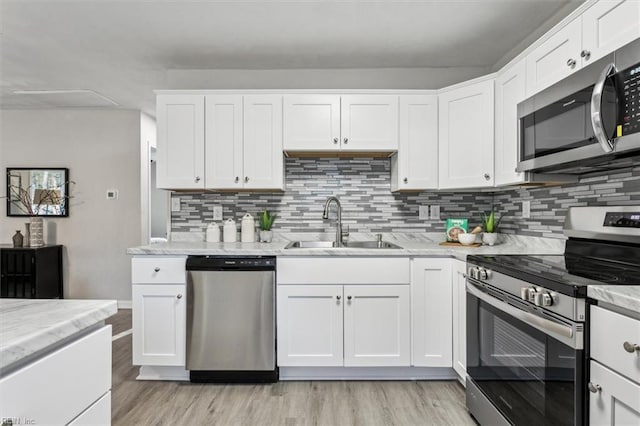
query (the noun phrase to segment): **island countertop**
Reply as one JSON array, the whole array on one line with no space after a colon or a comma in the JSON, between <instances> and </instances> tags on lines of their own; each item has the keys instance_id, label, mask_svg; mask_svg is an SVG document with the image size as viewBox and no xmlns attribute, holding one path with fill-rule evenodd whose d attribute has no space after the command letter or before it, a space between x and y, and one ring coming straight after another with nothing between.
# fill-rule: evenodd
<instances>
[{"instance_id":1,"label":"island countertop","mask_svg":"<svg viewBox=\"0 0 640 426\"><path fill-rule=\"evenodd\" d=\"M117 302L113 300L71 300L49 299L0 299L0 374L23 360L71 336L95 325L117 312Z\"/></svg>"}]
</instances>

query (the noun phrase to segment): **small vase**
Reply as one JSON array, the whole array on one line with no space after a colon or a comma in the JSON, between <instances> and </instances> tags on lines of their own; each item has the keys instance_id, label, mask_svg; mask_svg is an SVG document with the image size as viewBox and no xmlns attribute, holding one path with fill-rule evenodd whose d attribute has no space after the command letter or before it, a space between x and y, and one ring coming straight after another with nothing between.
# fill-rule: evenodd
<instances>
[{"instance_id":1,"label":"small vase","mask_svg":"<svg viewBox=\"0 0 640 426\"><path fill-rule=\"evenodd\" d=\"M30 247L30 222L26 222L25 225L24 242L23 246L26 247Z\"/></svg>"},{"instance_id":2,"label":"small vase","mask_svg":"<svg viewBox=\"0 0 640 426\"><path fill-rule=\"evenodd\" d=\"M484 232L482 236L482 242L487 245L492 246L496 244L498 236L498 233L490 233Z\"/></svg>"},{"instance_id":3,"label":"small vase","mask_svg":"<svg viewBox=\"0 0 640 426\"><path fill-rule=\"evenodd\" d=\"M271 230L260 230L260 242L267 243L268 243L272 242L273 234Z\"/></svg>"},{"instance_id":4,"label":"small vase","mask_svg":"<svg viewBox=\"0 0 640 426\"><path fill-rule=\"evenodd\" d=\"M30 217L30 247L40 247L44 246L44 232L43 217Z\"/></svg>"},{"instance_id":5,"label":"small vase","mask_svg":"<svg viewBox=\"0 0 640 426\"><path fill-rule=\"evenodd\" d=\"M12 239L14 248L19 248L23 247L23 235L22 235L20 230L16 230L16 234L14 235Z\"/></svg>"}]
</instances>

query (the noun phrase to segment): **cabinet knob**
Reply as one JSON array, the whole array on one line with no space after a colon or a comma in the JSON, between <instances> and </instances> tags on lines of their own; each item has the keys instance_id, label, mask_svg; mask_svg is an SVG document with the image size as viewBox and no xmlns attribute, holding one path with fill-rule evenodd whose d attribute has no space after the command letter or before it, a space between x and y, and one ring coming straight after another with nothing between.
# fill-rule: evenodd
<instances>
[{"instance_id":1,"label":"cabinet knob","mask_svg":"<svg viewBox=\"0 0 640 426\"><path fill-rule=\"evenodd\" d=\"M627 341L626 340L623 344L624 349L629 353L633 353L637 351L639 351L640 353L640 345L631 343Z\"/></svg>"},{"instance_id":2,"label":"cabinet knob","mask_svg":"<svg viewBox=\"0 0 640 426\"><path fill-rule=\"evenodd\" d=\"M591 52L588 50L582 50L581 53L581 57L587 60L590 58Z\"/></svg>"},{"instance_id":3,"label":"cabinet knob","mask_svg":"<svg viewBox=\"0 0 640 426\"><path fill-rule=\"evenodd\" d=\"M571 67L569 68L573 68L575 67L577 62L576 61L576 60L571 58L567 60L567 66Z\"/></svg>"},{"instance_id":4,"label":"cabinet knob","mask_svg":"<svg viewBox=\"0 0 640 426\"><path fill-rule=\"evenodd\" d=\"M404 183L408 183L408 179L406 176L403 180Z\"/></svg>"},{"instance_id":5,"label":"cabinet knob","mask_svg":"<svg viewBox=\"0 0 640 426\"><path fill-rule=\"evenodd\" d=\"M347 296L348 301L351 301L352 297L353 296Z\"/></svg>"},{"instance_id":6,"label":"cabinet knob","mask_svg":"<svg viewBox=\"0 0 640 426\"><path fill-rule=\"evenodd\" d=\"M235 183L238 183L239 182L239 178L237 175L234 180Z\"/></svg>"},{"instance_id":7,"label":"cabinet knob","mask_svg":"<svg viewBox=\"0 0 640 426\"><path fill-rule=\"evenodd\" d=\"M338 144L339 142L339 137L338 139L337 137L333 139L334 144Z\"/></svg>"},{"instance_id":8,"label":"cabinet knob","mask_svg":"<svg viewBox=\"0 0 640 426\"><path fill-rule=\"evenodd\" d=\"M245 176L244 181L245 183L249 182L249 177L247 176Z\"/></svg>"},{"instance_id":9,"label":"cabinet knob","mask_svg":"<svg viewBox=\"0 0 640 426\"><path fill-rule=\"evenodd\" d=\"M198 176L195 177L195 182L197 183L202 179Z\"/></svg>"},{"instance_id":10,"label":"cabinet knob","mask_svg":"<svg viewBox=\"0 0 640 426\"><path fill-rule=\"evenodd\" d=\"M182 294L178 294L176 297L178 298L176 299L181 299L183 297Z\"/></svg>"},{"instance_id":11,"label":"cabinet knob","mask_svg":"<svg viewBox=\"0 0 640 426\"><path fill-rule=\"evenodd\" d=\"M601 392L602 389L600 385L589 382L588 384L588 388L590 392L595 394L596 393Z\"/></svg>"},{"instance_id":12,"label":"cabinet knob","mask_svg":"<svg viewBox=\"0 0 640 426\"><path fill-rule=\"evenodd\" d=\"M489 173L485 173L484 176L485 180L489 181L491 177Z\"/></svg>"},{"instance_id":13,"label":"cabinet knob","mask_svg":"<svg viewBox=\"0 0 640 426\"><path fill-rule=\"evenodd\" d=\"M337 295L336 298L338 301L341 300L341 296L339 295Z\"/></svg>"},{"instance_id":14,"label":"cabinet knob","mask_svg":"<svg viewBox=\"0 0 640 426\"><path fill-rule=\"evenodd\" d=\"M344 138L343 141L344 144L348 144L349 139L348 138Z\"/></svg>"},{"instance_id":15,"label":"cabinet knob","mask_svg":"<svg viewBox=\"0 0 640 426\"><path fill-rule=\"evenodd\" d=\"M154 269L154 273L155 271L156 273L160 271L160 268L159 267L155 267Z\"/></svg>"}]
</instances>

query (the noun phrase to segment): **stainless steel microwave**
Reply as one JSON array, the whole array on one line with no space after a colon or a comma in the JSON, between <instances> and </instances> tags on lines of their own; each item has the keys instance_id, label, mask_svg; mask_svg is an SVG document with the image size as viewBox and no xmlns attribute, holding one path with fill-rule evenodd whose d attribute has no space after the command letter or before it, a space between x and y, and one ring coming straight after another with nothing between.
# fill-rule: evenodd
<instances>
[{"instance_id":1,"label":"stainless steel microwave","mask_svg":"<svg viewBox=\"0 0 640 426\"><path fill-rule=\"evenodd\" d=\"M640 163L640 38L577 72L551 87L518 104L519 158L517 171L522 172L580 174L599 170L633 166Z\"/></svg>"}]
</instances>

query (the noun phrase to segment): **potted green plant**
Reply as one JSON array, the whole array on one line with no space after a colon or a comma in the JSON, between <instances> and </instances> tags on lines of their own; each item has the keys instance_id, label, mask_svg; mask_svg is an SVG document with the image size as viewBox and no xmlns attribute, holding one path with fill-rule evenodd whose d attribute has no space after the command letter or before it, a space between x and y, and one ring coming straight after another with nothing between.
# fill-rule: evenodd
<instances>
[{"instance_id":1,"label":"potted green plant","mask_svg":"<svg viewBox=\"0 0 640 426\"><path fill-rule=\"evenodd\" d=\"M498 231L500 223L502 216L496 219L495 211L494 213L493 209L489 214L482 213L482 222L483 232L482 239L483 243L492 246L496 243L498 235Z\"/></svg>"},{"instance_id":2,"label":"potted green plant","mask_svg":"<svg viewBox=\"0 0 640 426\"><path fill-rule=\"evenodd\" d=\"M271 228L276 217L276 215L271 213L265 209L259 214L258 218L260 230L260 241L268 243L271 242L273 237L272 233Z\"/></svg>"}]
</instances>

